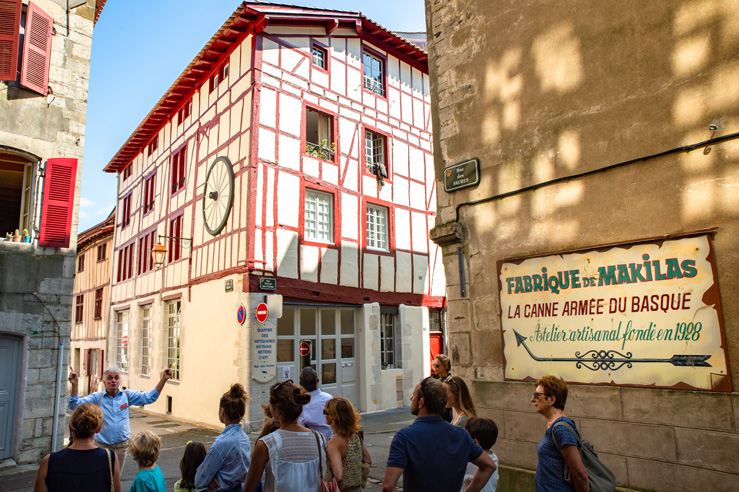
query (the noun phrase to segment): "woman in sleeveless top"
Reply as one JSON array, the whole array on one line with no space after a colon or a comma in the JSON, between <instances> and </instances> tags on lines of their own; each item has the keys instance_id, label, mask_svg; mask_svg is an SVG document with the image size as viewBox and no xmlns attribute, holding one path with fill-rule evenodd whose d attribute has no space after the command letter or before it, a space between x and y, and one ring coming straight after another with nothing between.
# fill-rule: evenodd
<instances>
[{"instance_id":1,"label":"woman in sleeveless top","mask_svg":"<svg viewBox=\"0 0 739 492\"><path fill-rule=\"evenodd\" d=\"M451 423L456 426L464 428L468 420L476 417L476 412L467 386L463 379L456 376L452 376L443 381L448 391L447 408L453 409L453 417Z\"/></svg>"},{"instance_id":2,"label":"woman in sleeveless top","mask_svg":"<svg viewBox=\"0 0 739 492\"><path fill-rule=\"evenodd\" d=\"M290 380L286 380L270 387L270 408L273 416L279 423L279 429L259 439L255 446L244 489L245 492L255 492L264 470L265 474L264 492L315 492L318 486L320 462L325 462L325 441L322 435L298 424L297 420L301 413L303 406L310 401L310 395Z\"/></svg>"},{"instance_id":3,"label":"woman in sleeveless top","mask_svg":"<svg viewBox=\"0 0 739 492\"><path fill-rule=\"evenodd\" d=\"M34 492L80 492L121 491L120 472L115 453L109 450L96 447L93 443L94 435L101 430L103 419L103 412L97 405L86 403L78 407L73 414L70 423L70 432L73 442L69 447L44 457L39 467Z\"/></svg>"},{"instance_id":4,"label":"woman in sleeveless top","mask_svg":"<svg viewBox=\"0 0 739 492\"><path fill-rule=\"evenodd\" d=\"M326 423L332 426L334 436L327 444L328 467L325 480L329 482L335 478L341 492L362 492L362 461L371 464L371 458L367 449L357 433L360 429L359 423L360 418L350 401L342 397L335 397L326 403L324 411L326 418Z\"/></svg>"}]
</instances>

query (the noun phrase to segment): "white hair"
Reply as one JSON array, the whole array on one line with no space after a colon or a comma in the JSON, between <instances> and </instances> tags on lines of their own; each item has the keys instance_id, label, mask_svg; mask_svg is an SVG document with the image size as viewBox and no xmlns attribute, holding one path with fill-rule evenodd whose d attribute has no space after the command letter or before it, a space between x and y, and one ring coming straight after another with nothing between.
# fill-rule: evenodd
<instances>
[{"instance_id":1,"label":"white hair","mask_svg":"<svg viewBox=\"0 0 739 492\"><path fill-rule=\"evenodd\" d=\"M109 366L104 370L103 377L104 378L110 373L115 373L120 374L121 372L120 368L116 366Z\"/></svg>"}]
</instances>

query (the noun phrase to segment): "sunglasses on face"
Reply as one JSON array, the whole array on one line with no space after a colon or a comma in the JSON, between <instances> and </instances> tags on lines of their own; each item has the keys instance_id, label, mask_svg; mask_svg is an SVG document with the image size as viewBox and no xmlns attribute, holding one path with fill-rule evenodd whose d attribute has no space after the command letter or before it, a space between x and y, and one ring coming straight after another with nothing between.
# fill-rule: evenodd
<instances>
[{"instance_id":1,"label":"sunglasses on face","mask_svg":"<svg viewBox=\"0 0 739 492\"><path fill-rule=\"evenodd\" d=\"M324 409L323 411L323 415L329 415L327 411Z\"/></svg>"},{"instance_id":2,"label":"sunglasses on face","mask_svg":"<svg viewBox=\"0 0 739 492\"><path fill-rule=\"evenodd\" d=\"M547 397L551 395L544 393L534 392L533 394L533 398L536 399L537 399L542 396Z\"/></svg>"}]
</instances>

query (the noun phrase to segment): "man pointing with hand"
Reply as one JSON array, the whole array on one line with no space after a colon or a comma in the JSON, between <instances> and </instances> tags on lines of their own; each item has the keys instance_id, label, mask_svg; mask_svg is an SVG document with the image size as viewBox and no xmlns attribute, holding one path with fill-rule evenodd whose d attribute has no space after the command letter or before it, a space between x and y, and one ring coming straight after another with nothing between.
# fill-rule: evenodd
<instances>
[{"instance_id":1,"label":"man pointing with hand","mask_svg":"<svg viewBox=\"0 0 739 492\"><path fill-rule=\"evenodd\" d=\"M104 417L102 430L95 437L95 442L97 446L114 450L117 456L120 470L122 470L126 460L128 443L130 435L129 414L130 405L146 405L155 402L158 398L166 383L172 376L172 364L162 372L161 377L155 388L146 393L128 389L120 391L120 369L114 366L107 368L104 373L104 379L105 391L92 393L82 398L78 397L78 390L79 378L75 371L70 368L69 380L72 384L68 406L72 410L85 403L97 404L102 409Z\"/></svg>"}]
</instances>

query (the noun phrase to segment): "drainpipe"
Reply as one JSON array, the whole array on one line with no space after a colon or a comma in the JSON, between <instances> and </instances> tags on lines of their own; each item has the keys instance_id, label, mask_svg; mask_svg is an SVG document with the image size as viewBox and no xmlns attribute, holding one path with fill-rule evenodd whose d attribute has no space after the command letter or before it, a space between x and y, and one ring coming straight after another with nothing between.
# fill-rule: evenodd
<instances>
[{"instance_id":1,"label":"drainpipe","mask_svg":"<svg viewBox=\"0 0 739 492\"><path fill-rule=\"evenodd\" d=\"M64 344L60 341L58 349L57 376L54 405L54 413L52 433L52 437L51 452L55 452L57 449L57 437L59 413L59 405L61 398L62 371L63 365L63 360Z\"/></svg>"}]
</instances>

